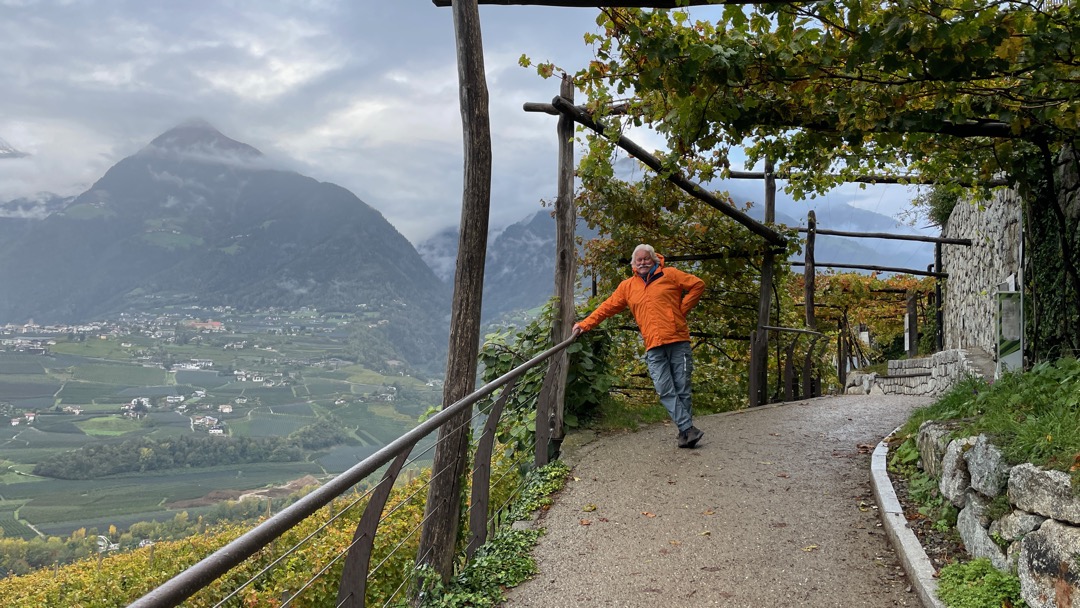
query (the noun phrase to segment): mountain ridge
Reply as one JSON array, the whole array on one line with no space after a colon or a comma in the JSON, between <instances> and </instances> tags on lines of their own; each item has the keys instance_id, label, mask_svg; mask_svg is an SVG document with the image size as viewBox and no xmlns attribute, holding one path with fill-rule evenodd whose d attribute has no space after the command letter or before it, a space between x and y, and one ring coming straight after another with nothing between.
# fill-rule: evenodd
<instances>
[{"instance_id":1,"label":"mountain ridge","mask_svg":"<svg viewBox=\"0 0 1080 608\"><path fill-rule=\"evenodd\" d=\"M374 313L400 320L391 330L415 358L428 348L437 357L449 307L449 290L428 268L411 244L378 212L344 188L291 171L270 168L257 149L227 137L205 122L185 123L154 138L146 147L111 166L93 185L57 211L20 227L13 239L0 244L0 284L11 287L0 291L0 323L34 320L67 322L88 320L135 308L187 303L247 310L309 306L322 310Z\"/></svg>"}]
</instances>

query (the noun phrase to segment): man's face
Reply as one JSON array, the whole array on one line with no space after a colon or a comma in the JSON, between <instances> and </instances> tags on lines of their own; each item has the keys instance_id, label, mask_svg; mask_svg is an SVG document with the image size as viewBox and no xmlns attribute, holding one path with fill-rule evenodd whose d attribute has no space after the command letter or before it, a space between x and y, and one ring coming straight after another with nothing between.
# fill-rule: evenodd
<instances>
[{"instance_id":1,"label":"man's face","mask_svg":"<svg viewBox=\"0 0 1080 608\"><path fill-rule=\"evenodd\" d=\"M649 253L645 251L638 251L633 255L632 265L635 272L640 276L645 277L654 264L654 262Z\"/></svg>"}]
</instances>

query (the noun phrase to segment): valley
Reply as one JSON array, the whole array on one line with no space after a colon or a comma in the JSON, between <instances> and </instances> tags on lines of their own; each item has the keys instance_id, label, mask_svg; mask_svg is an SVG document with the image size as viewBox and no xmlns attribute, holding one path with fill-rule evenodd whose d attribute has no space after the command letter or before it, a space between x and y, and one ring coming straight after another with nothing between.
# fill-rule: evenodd
<instances>
[{"instance_id":1,"label":"valley","mask_svg":"<svg viewBox=\"0 0 1080 608\"><path fill-rule=\"evenodd\" d=\"M441 402L441 379L383 350L369 332L393 324L376 314L323 314L311 308L243 313L223 308L212 310L192 306L151 314L127 313L111 320L72 326L9 325L0 328L0 521L5 537L65 536L84 528L89 535L114 528L122 531L138 521L168 521L183 511L193 519L216 508L222 500L310 476L317 480L342 472L415 425L420 415ZM252 445L290 440L299 457L210 462L160 469L161 452L182 443L181 438ZM124 443L146 442L123 473L63 480L34 473L39 463L94 457L94 446L110 446L113 457ZM296 432L318 427L329 422L338 433L329 441L303 443Z\"/></svg>"}]
</instances>

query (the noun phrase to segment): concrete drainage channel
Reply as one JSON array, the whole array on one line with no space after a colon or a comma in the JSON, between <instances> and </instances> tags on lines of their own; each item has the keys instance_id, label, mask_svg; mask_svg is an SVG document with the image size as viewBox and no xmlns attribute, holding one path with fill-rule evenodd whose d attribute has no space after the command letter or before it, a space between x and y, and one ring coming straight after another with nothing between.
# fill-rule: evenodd
<instances>
[{"instance_id":1,"label":"concrete drainage channel","mask_svg":"<svg viewBox=\"0 0 1080 608\"><path fill-rule=\"evenodd\" d=\"M944 604L936 597L937 580L934 576L935 570L920 542L909 527L901 505L896 495L887 471L888 445L884 439L877 446L873 453L871 463L871 484L881 515L886 532L915 590L925 608L945 608Z\"/></svg>"}]
</instances>

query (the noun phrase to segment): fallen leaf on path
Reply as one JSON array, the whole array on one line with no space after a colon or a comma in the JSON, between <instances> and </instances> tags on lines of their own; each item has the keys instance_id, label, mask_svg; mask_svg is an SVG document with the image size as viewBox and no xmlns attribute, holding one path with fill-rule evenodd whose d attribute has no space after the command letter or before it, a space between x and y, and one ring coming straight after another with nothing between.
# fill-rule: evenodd
<instances>
[{"instance_id":1,"label":"fallen leaf on path","mask_svg":"<svg viewBox=\"0 0 1080 608\"><path fill-rule=\"evenodd\" d=\"M788 478L790 477L789 474L785 473L778 473L776 476L780 478Z\"/></svg>"},{"instance_id":2,"label":"fallen leaf on path","mask_svg":"<svg viewBox=\"0 0 1080 608\"><path fill-rule=\"evenodd\" d=\"M711 532L707 530L702 532L698 535L703 536L711 536Z\"/></svg>"},{"instance_id":3,"label":"fallen leaf on path","mask_svg":"<svg viewBox=\"0 0 1080 608\"><path fill-rule=\"evenodd\" d=\"M580 525L585 526L591 525L592 521L588 519L581 519L580 521Z\"/></svg>"},{"instance_id":4,"label":"fallen leaf on path","mask_svg":"<svg viewBox=\"0 0 1080 608\"><path fill-rule=\"evenodd\" d=\"M641 514L649 518L654 518L657 516L656 515L650 512L644 511L645 512L641 512Z\"/></svg>"},{"instance_id":5,"label":"fallen leaf on path","mask_svg":"<svg viewBox=\"0 0 1080 608\"><path fill-rule=\"evenodd\" d=\"M715 511L710 509L705 511L701 514L709 516L714 515L715 515Z\"/></svg>"},{"instance_id":6,"label":"fallen leaf on path","mask_svg":"<svg viewBox=\"0 0 1080 608\"><path fill-rule=\"evenodd\" d=\"M597 506L594 504L589 503L591 504L586 504L582 509L583 511L588 512L592 512L596 510Z\"/></svg>"},{"instance_id":7,"label":"fallen leaf on path","mask_svg":"<svg viewBox=\"0 0 1080 608\"><path fill-rule=\"evenodd\" d=\"M770 465L775 464L771 461L759 461L758 464L765 465Z\"/></svg>"},{"instance_id":8,"label":"fallen leaf on path","mask_svg":"<svg viewBox=\"0 0 1080 608\"><path fill-rule=\"evenodd\" d=\"M603 517L599 517L598 520L600 522L605 523L609 521L608 518Z\"/></svg>"},{"instance_id":9,"label":"fallen leaf on path","mask_svg":"<svg viewBox=\"0 0 1080 608\"><path fill-rule=\"evenodd\" d=\"M818 545L809 545L805 547L802 550L806 552L811 552L816 550L819 548Z\"/></svg>"},{"instance_id":10,"label":"fallen leaf on path","mask_svg":"<svg viewBox=\"0 0 1080 608\"><path fill-rule=\"evenodd\" d=\"M681 545L681 541L675 540L670 540L669 543L670 544L674 546L678 546Z\"/></svg>"}]
</instances>

